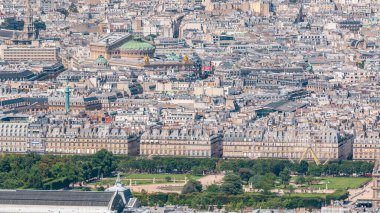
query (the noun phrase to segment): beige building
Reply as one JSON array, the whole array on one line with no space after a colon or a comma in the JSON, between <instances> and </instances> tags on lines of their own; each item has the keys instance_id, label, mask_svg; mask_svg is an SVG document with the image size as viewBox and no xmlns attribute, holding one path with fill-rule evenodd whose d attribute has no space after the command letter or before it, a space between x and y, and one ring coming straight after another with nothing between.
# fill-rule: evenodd
<instances>
[{"instance_id":1,"label":"beige building","mask_svg":"<svg viewBox=\"0 0 380 213\"><path fill-rule=\"evenodd\" d=\"M252 1L254 2L250 2L250 7L251 11L260 16L269 17L270 15L269 7L269 3L261 1Z\"/></svg>"},{"instance_id":2,"label":"beige building","mask_svg":"<svg viewBox=\"0 0 380 213\"><path fill-rule=\"evenodd\" d=\"M257 158L278 158L299 160L300 159L315 161L315 157L323 163L323 162L331 160L346 159L351 155L352 149L353 137L341 135L338 131L329 128L321 127L320 128L306 129L271 130L265 134L263 141L255 143L254 147Z\"/></svg>"},{"instance_id":3,"label":"beige building","mask_svg":"<svg viewBox=\"0 0 380 213\"><path fill-rule=\"evenodd\" d=\"M353 160L359 160L374 161L380 157L380 140L379 133L378 131L375 131L371 132L367 132L365 135L364 133L356 137L354 141L353 148Z\"/></svg>"},{"instance_id":4,"label":"beige building","mask_svg":"<svg viewBox=\"0 0 380 213\"><path fill-rule=\"evenodd\" d=\"M1 59L8 61L57 61L59 57L59 48L55 47L38 47L16 46L3 46L1 49Z\"/></svg>"},{"instance_id":5,"label":"beige building","mask_svg":"<svg viewBox=\"0 0 380 213\"><path fill-rule=\"evenodd\" d=\"M48 130L47 134L46 149L46 153L61 154L93 154L102 149L106 149L114 154L133 155L138 155L138 147L139 139L138 135L130 133L129 130L118 127L113 127L107 124L88 127L80 125L68 125L70 126L62 125L56 126L52 125Z\"/></svg>"},{"instance_id":6,"label":"beige building","mask_svg":"<svg viewBox=\"0 0 380 213\"><path fill-rule=\"evenodd\" d=\"M26 117L5 117L0 123L0 153L21 153L34 152L56 154L93 154L102 149L106 149L114 154L131 155L138 155L139 151L139 133L135 133L129 129L125 128L111 126L110 124L104 124L89 126L89 124L85 125L80 124L67 124L65 123L44 125L40 123L31 121Z\"/></svg>"},{"instance_id":7,"label":"beige building","mask_svg":"<svg viewBox=\"0 0 380 213\"><path fill-rule=\"evenodd\" d=\"M223 138L223 157L228 158L252 158L255 156L254 143L256 141L261 141L263 138L265 132L265 128L252 127L254 128L237 128L231 129L226 131Z\"/></svg>"},{"instance_id":8,"label":"beige building","mask_svg":"<svg viewBox=\"0 0 380 213\"><path fill-rule=\"evenodd\" d=\"M43 125L30 123L28 117L5 117L0 123L0 152L5 153L24 153L32 151L35 152L44 152L45 142L45 133Z\"/></svg>"},{"instance_id":9,"label":"beige building","mask_svg":"<svg viewBox=\"0 0 380 213\"><path fill-rule=\"evenodd\" d=\"M335 130L327 128L314 129L310 130L304 129L291 129L285 130L276 129L266 130L263 128L257 128L236 129L228 130L224 136L223 147L223 157L246 158L251 158L255 159L262 158L267 158L286 159L315 161L316 159L322 163L329 160L347 159L351 155L353 138L349 136L345 136L341 135Z\"/></svg>"},{"instance_id":10,"label":"beige building","mask_svg":"<svg viewBox=\"0 0 380 213\"><path fill-rule=\"evenodd\" d=\"M109 60L113 54L117 51L119 51L116 49L128 41L132 39L131 35L127 33L112 33L100 39L96 42L91 43L90 46L90 59L93 60L97 59L100 55L104 56L107 60Z\"/></svg>"},{"instance_id":11,"label":"beige building","mask_svg":"<svg viewBox=\"0 0 380 213\"><path fill-rule=\"evenodd\" d=\"M148 130L142 135L140 143L140 155L145 156L183 156L204 158L209 157L222 157L222 138L221 134L215 132L202 127L191 127L187 128L171 127L166 126L162 128L155 128Z\"/></svg>"}]
</instances>

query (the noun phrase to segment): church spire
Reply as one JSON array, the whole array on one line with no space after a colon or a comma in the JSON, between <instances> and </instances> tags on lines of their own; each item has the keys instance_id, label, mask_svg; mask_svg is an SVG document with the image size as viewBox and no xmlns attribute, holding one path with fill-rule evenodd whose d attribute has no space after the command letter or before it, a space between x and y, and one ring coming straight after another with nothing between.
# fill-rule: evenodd
<instances>
[{"instance_id":1,"label":"church spire","mask_svg":"<svg viewBox=\"0 0 380 213\"><path fill-rule=\"evenodd\" d=\"M26 1L27 9L26 16L24 22L24 33L25 39L32 40L36 39L35 38L35 30L34 26L33 13L32 8L30 2L30 0L24 0Z\"/></svg>"}]
</instances>

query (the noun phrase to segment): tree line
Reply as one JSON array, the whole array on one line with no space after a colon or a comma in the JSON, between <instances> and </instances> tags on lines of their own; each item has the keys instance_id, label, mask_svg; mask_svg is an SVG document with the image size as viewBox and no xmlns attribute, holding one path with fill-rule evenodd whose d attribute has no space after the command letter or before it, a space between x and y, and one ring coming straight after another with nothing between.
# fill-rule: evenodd
<instances>
[{"instance_id":1,"label":"tree line","mask_svg":"<svg viewBox=\"0 0 380 213\"><path fill-rule=\"evenodd\" d=\"M115 157L109 152L105 150L102 150L91 156L69 156L47 155L40 155L32 153L24 155L8 154L1 157L0 164L0 188L5 189L56 189L67 188L74 183L86 181L103 176L110 176L112 172L116 169Z\"/></svg>"},{"instance_id":2,"label":"tree line","mask_svg":"<svg viewBox=\"0 0 380 213\"><path fill-rule=\"evenodd\" d=\"M252 183L256 183L269 184L267 188L271 188L272 180L280 181L284 184L289 182L291 173L314 176L335 175L364 175L372 172L373 164L368 162L338 161L318 166L303 161L294 163L287 160L267 159L254 160L244 159L189 158L183 157L155 157L151 158L114 155L106 150L102 150L93 155L41 155L32 153L24 155L10 154L4 154L0 159L0 188L7 189L21 188L22 189L53 189L68 188L71 184L85 182L98 178L112 176L115 172L136 173L160 173L201 175L221 172L226 171L235 175L232 179L236 179L236 175L243 184ZM236 183L230 181L222 190L226 190L229 188L236 188ZM238 193L228 193L231 194L240 194Z\"/></svg>"},{"instance_id":3,"label":"tree line","mask_svg":"<svg viewBox=\"0 0 380 213\"><path fill-rule=\"evenodd\" d=\"M162 193L148 194L144 192L140 193L134 193L134 196L137 197L144 206L153 206L157 205L162 206L166 204L169 205L186 205L191 208L207 210L214 209L220 209L224 208L228 211L238 211L246 207L261 208L286 208L290 209L297 208L320 208L327 203L329 203L333 200L343 200L348 198L348 192L345 190L338 190L330 195L311 195L306 197L290 195L278 196L274 194L257 194L249 193L233 195L229 195L221 193L212 193L210 192L182 194L170 193Z\"/></svg>"}]
</instances>

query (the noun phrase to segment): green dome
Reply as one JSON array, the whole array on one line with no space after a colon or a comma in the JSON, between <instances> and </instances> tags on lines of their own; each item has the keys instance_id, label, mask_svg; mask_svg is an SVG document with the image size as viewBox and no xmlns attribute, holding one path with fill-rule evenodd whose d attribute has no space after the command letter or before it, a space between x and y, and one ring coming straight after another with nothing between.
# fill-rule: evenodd
<instances>
[{"instance_id":1,"label":"green dome","mask_svg":"<svg viewBox=\"0 0 380 213\"><path fill-rule=\"evenodd\" d=\"M313 67L309 62L306 68L306 71L311 72L313 72Z\"/></svg>"},{"instance_id":2,"label":"green dome","mask_svg":"<svg viewBox=\"0 0 380 213\"><path fill-rule=\"evenodd\" d=\"M98 65L102 65L105 66L109 64L107 60L105 59L103 55L99 55L98 57L94 62L94 64Z\"/></svg>"},{"instance_id":3,"label":"green dome","mask_svg":"<svg viewBox=\"0 0 380 213\"><path fill-rule=\"evenodd\" d=\"M147 42L145 42L140 39L136 39L127 42L120 47L121 52L122 51L135 50L154 50L155 48L154 46Z\"/></svg>"}]
</instances>

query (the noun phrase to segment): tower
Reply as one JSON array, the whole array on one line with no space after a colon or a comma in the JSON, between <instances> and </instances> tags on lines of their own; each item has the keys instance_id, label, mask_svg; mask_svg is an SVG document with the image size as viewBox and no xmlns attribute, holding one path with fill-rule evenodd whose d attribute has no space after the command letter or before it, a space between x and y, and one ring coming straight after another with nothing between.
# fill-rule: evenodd
<instances>
[{"instance_id":1,"label":"tower","mask_svg":"<svg viewBox=\"0 0 380 213\"><path fill-rule=\"evenodd\" d=\"M27 9L27 13L24 22L24 28L23 32L24 32L25 39L30 40L34 40L35 38L35 30L33 17L33 13L32 9L30 5L30 0L26 0Z\"/></svg>"},{"instance_id":2,"label":"tower","mask_svg":"<svg viewBox=\"0 0 380 213\"><path fill-rule=\"evenodd\" d=\"M69 113L70 111L70 87L68 86L66 86L64 90L65 96L65 109L66 113Z\"/></svg>"}]
</instances>

